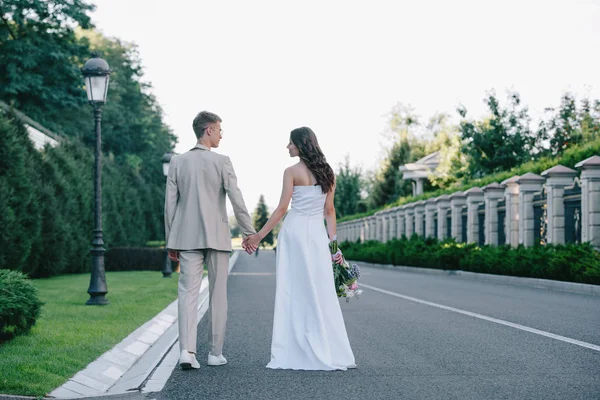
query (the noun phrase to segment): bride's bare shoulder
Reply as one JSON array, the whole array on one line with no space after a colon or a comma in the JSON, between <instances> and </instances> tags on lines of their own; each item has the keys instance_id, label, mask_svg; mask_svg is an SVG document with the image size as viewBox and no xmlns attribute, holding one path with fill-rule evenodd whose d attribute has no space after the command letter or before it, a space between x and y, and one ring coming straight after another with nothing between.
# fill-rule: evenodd
<instances>
[{"instance_id":1,"label":"bride's bare shoulder","mask_svg":"<svg viewBox=\"0 0 600 400\"><path fill-rule=\"evenodd\" d=\"M286 168L284 172L291 173L289 174L296 175L302 171L302 166L299 162L298 164L295 164Z\"/></svg>"}]
</instances>

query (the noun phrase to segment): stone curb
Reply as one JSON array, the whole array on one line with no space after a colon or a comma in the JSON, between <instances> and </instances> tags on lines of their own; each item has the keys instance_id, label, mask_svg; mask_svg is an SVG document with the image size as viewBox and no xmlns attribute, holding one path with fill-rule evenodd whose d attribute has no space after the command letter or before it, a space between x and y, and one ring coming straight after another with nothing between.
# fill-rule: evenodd
<instances>
[{"instance_id":1,"label":"stone curb","mask_svg":"<svg viewBox=\"0 0 600 400\"><path fill-rule=\"evenodd\" d=\"M404 272L434 275L459 276L471 279L500 283L534 287L538 288L556 290L589 295L600 295L600 286L598 285L576 283L533 278L498 275L480 273L458 270L442 270L430 268L426 268L405 266L397 266L390 264L378 264L359 261L352 261L348 260L350 264L355 263L361 266L383 269L387 269L400 270Z\"/></svg>"},{"instance_id":2,"label":"stone curb","mask_svg":"<svg viewBox=\"0 0 600 400\"><path fill-rule=\"evenodd\" d=\"M64 384L51 392L47 397L60 399L81 398L126 393L136 390L141 390L167 353L174 348L178 338L177 323L177 299L153 318L134 331L113 348L88 365L85 369L77 373ZM199 313L203 308L202 316L208 305L208 279L204 277L200 289ZM240 254L236 250L230 259L229 264L230 271ZM154 389L158 388L157 382L151 382ZM169 378L170 372L164 381Z\"/></svg>"}]
</instances>

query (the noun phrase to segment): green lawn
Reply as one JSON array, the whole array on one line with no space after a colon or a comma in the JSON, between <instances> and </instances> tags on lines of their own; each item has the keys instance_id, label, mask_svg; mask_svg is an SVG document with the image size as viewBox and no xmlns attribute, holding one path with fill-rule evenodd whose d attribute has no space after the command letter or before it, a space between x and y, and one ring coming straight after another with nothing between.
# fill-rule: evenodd
<instances>
[{"instance_id":1,"label":"green lawn","mask_svg":"<svg viewBox=\"0 0 600 400\"><path fill-rule=\"evenodd\" d=\"M0 393L39 396L44 395L66 382L71 377L158 313L177 298L177 288L178 274L174 273L171 279L163 278L161 272L138 271L134 272L110 272L106 274L108 289L107 299L111 302L108 306L86 306L89 274L68 275L32 281L39 290L40 299L44 302L41 315L36 324L28 335L18 337L0 346Z\"/></svg>"}]
</instances>

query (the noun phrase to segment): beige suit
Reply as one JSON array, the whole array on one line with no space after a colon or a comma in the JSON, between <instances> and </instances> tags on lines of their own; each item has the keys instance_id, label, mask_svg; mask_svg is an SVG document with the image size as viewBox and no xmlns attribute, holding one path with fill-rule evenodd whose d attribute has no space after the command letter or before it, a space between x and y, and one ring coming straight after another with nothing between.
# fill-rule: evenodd
<instances>
[{"instance_id":1,"label":"beige suit","mask_svg":"<svg viewBox=\"0 0 600 400\"><path fill-rule=\"evenodd\" d=\"M198 291L202 280L203 264L207 263L209 282L209 342L210 350L213 355L221 355L227 316L227 283L229 254L231 250L231 239L226 209L226 194L230 199L236 219L244 236L255 233L250 217L244 203L243 197L237 185L237 179L229 157L212 152L204 145L198 145L190 151L172 158L170 164L165 197L165 228L167 249L180 251L179 303L178 308L179 319L180 349L196 353Z\"/></svg>"}]
</instances>

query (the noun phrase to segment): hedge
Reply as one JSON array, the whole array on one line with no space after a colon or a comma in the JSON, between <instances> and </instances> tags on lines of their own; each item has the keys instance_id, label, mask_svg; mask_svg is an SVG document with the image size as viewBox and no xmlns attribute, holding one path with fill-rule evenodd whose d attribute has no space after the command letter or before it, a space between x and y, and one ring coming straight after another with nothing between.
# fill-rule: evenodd
<instances>
[{"instance_id":1,"label":"hedge","mask_svg":"<svg viewBox=\"0 0 600 400\"><path fill-rule=\"evenodd\" d=\"M141 270L162 271L165 264L166 256L166 252L164 248L152 247L127 247L125 248L113 248L105 253L105 270L110 271L137 271ZM178 262L171 262L172 271L176 271L178 266Z\"/></svg>"},{"instance_id":2,"label":"hedge","mask_svg":"<svg viewBox=\"0 0 600 400\"><path fill-rule=\"evenodd\" d=\"M451 239L440 241L434 238L424 239L414 234L409 240L405 237L386 242L368 241L364 243L345 242L340 247L348 260L404 266L411 266L449 270L460 270L483 273L547 279L594 284L600 284L600 254L588 243L581 244L551 245L527 247L492 246L458 243Z\"/></svg>"},{"instance_id":3,"label":"hedge","mask_svg":"<svg viewBox=\"0 0 600 400\"><path fill-rule=\"evenodd\" d=\"M46 277L59 274L88 272L92 266L90 253L93 225L93 177L94 153L76 139L61 142L56 148L47 147L44 151L37 151L29 139L26 129L8 113L0 112L0 249L0 268L21 271L33 278ZM164 176L152 180L146 179L126 160L116 159L110 155L103 156L102 194L104 243L106 248L144 246L147 241L164 239L163 216L164 192Z\"/></svg>"}]
</instances>

